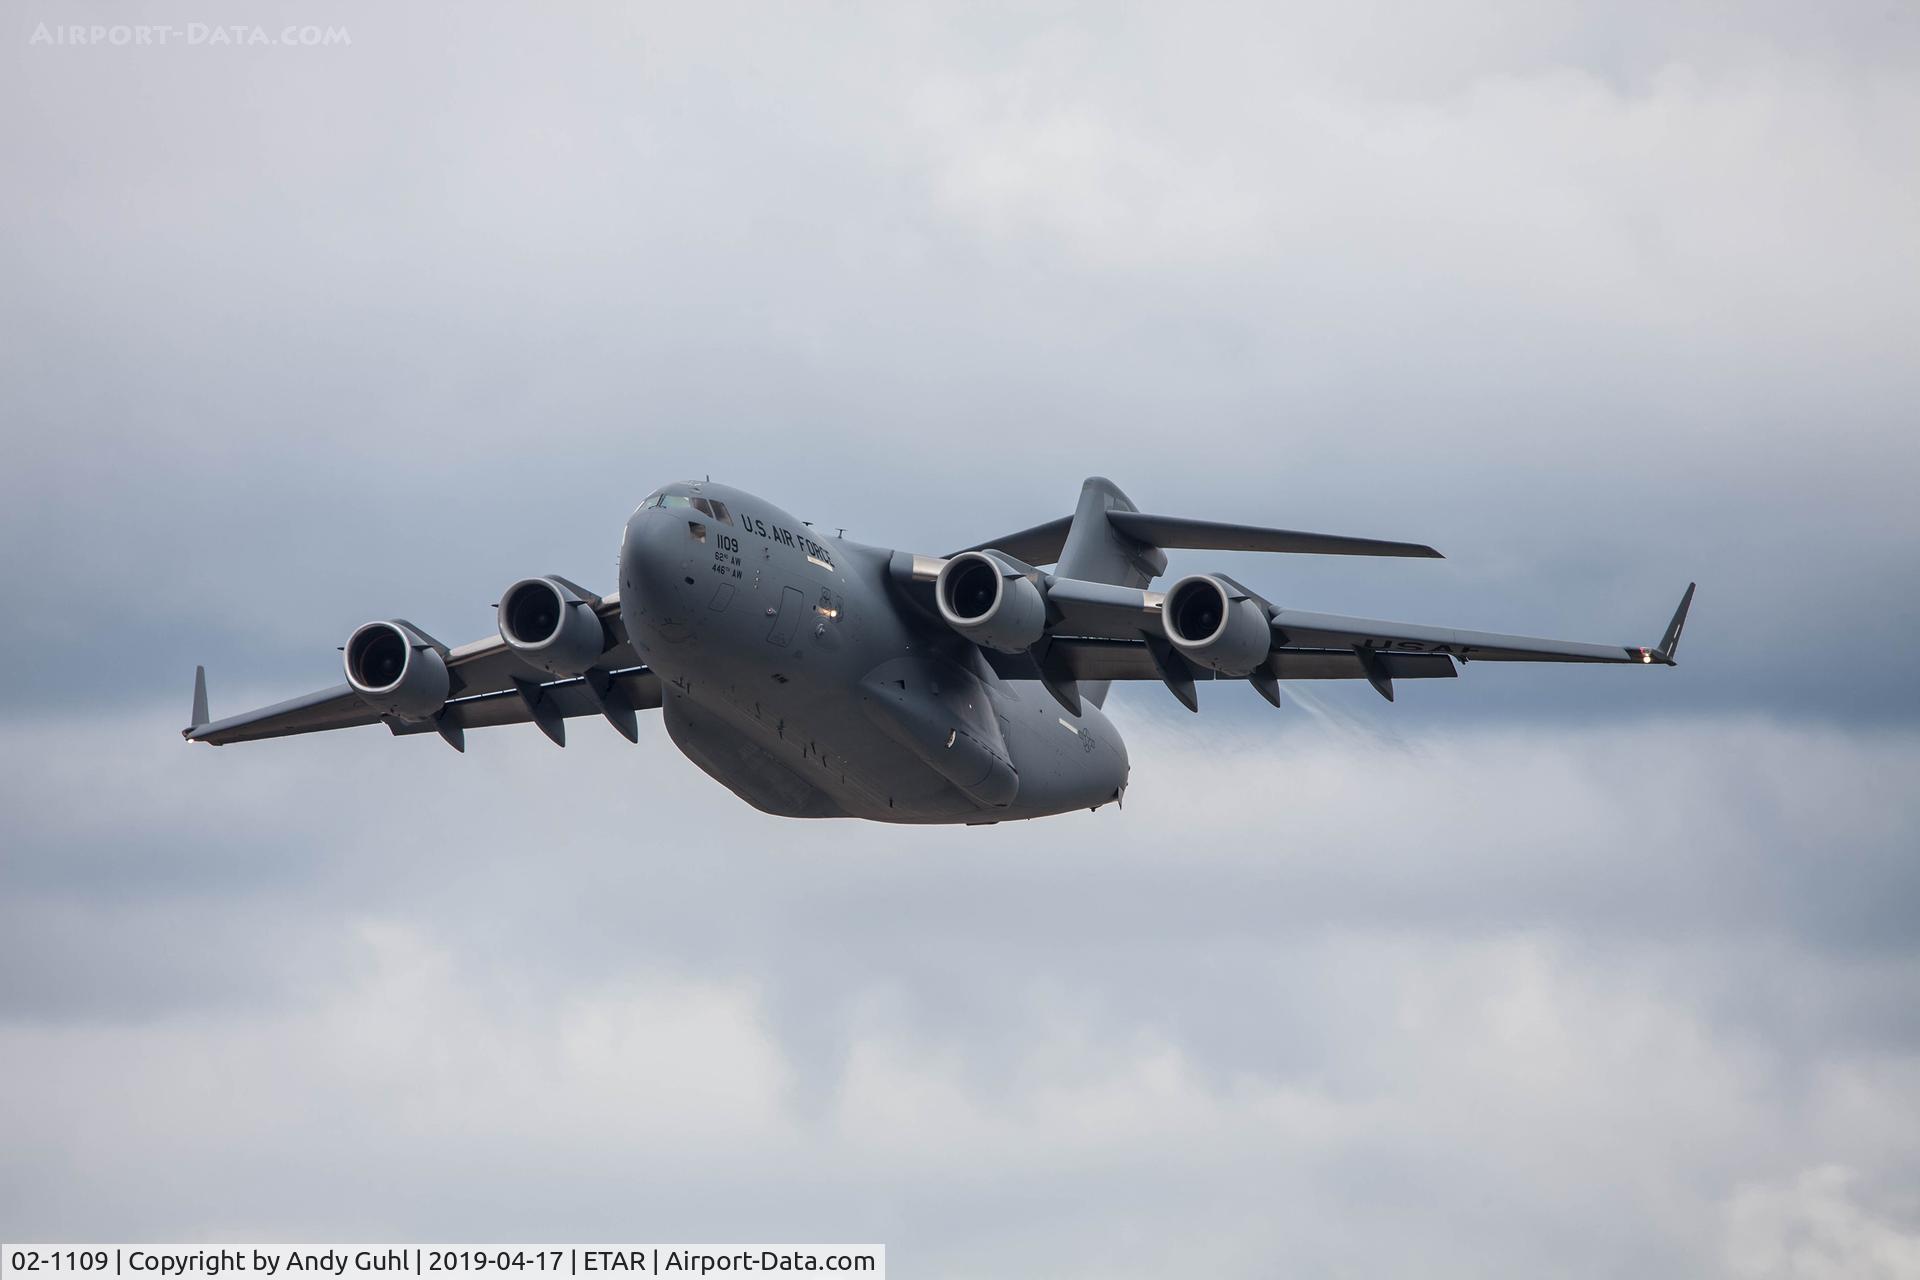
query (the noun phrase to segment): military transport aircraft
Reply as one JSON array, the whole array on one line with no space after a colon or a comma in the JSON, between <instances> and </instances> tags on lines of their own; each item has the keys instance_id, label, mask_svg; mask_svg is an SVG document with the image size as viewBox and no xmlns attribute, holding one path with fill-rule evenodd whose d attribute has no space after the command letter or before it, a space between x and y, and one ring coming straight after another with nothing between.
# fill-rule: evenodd
<instances>
[{"instance_id":1,"label":"military transport aircraft","mask_svg":"<svg viewBox=\"0 0 1920 1280\"><path fill-rule=\"evenodd\" d=\"M379 723L397 735L434 734L463 751L465 729L529 721L562 746L567 718L599 716L637 742L637 709L659 709L671 739L695 764L759 810L786 817L854 817L898 823L983 823L1040 817L1120 801L1129 776L1121 734L1101 711L1111 680L1157 680L1197 712L1197 682L1241 678L1277 707L1280 681L1361 678L1391 701L1396 680L1449 677L1467 660L1671 665L1694 589L1690 584L1658 646L1585 644L1319 614L1278 606L1224 573L1186 575L1163 592L1149 587L1168 567L1162 548L1438 558L1432 547L1141 513L1109 480L1087 479L1074 514L937 558L828 536L754 495L712 482L670 484L650 495L625 524L617 593L602 596L555 574L515 581L497 603L497 636L450 648L407 620L368 621L343 645L346 683L230 719L209 720L204 669L197 670L190 741L219 744Z\"/></svg>"}]
</instances>

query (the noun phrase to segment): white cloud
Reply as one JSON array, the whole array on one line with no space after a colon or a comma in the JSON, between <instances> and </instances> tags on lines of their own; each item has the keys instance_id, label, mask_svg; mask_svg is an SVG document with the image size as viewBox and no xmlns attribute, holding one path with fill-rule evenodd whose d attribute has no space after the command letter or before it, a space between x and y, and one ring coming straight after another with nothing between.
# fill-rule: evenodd
<instances>
[{"instance_id":1,"label":"white cloud","mask_svg":"<svg viewBox=\"0 0 1920 1280\"><path fill-rule=\"evenodd\" d=\"M648 729L639 748L588 733L563 754L529 733L477 734L467 756L373 732L208 752L167 740L167 724L21 726L1 737L9 811L26 816L5 864L11 917L63 925L12 930L6 966L37 988L12 990L0 1030L1 1224L13 1234L320 1235L344 1231L630 1234L637 1219L692 1234L884 1237L926 1273L1152 1274L1204 1262L1218 1274L1260 1274L1282 1255L1311 1270L1750 1274L1808 1255L1844 1268L1905 1256L1895 1207L1920 1194L1920 1029L1909 1017L1920 969L1908 918L1915 811L1900 797L1920 740L1746 721L1379 735L1290 713L1258 735L1127 711L1138 772L1125 811L954 832L768 820L733 803ZM39 818L89 783L59 762L94 757L127 783L99 798L84 841ZM161 863L198 848L195 875L103 882L99 857ZM1845 1197L1793 1181L1830 1163L1857 1171ZM581 797L562 833L528 794ZM234 880L240 859L291 862L287 876ZM260 970L238 996L206 979L222 967ZM273 811L312 818L276 843Z\"/></svg>"},{"instance_id":2,"label":"white cloud","mask_svg":"<svg viewBox=\"0 0 1920 1280\"><path fill-rule=\"evenodd\" d=\"M1920 1229L1914 1221L1898 1222L1860 1202L1857 1174L1843 1166L1823 1165L1777 1182L1742 1186L1727 1203L1727 1260L1731 1275L1758 1280L1877 1280L1920 1275Z\"/></svg>"}]
</instances>

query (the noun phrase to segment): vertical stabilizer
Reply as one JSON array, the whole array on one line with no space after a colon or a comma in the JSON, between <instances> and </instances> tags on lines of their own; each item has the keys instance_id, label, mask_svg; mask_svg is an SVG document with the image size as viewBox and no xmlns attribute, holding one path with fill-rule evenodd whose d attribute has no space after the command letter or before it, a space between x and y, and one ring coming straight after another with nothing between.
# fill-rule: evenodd
<instances>
[{"instance_id":1,"label":"vertical stabilizer","mask_svg":"<svg viewBox=\"0 0 1920 1280\"><path fill-rule=\"evenodd\" d=\"M1062 577L1142 589L1166 570L1166 556L1157 548L1124 535L1108 520L1108 511L1134 512L1138 509L1114 483L1100 476L1086 479L1055 570ZM1095 705L1103 705L1109 682L1081 682L1079 694Z\"/></svg>"},{"instance_id":2,"label":"vertical stabilizer","mask_svg":"<svg viewBox=\"0 0 1920 1280\"><path fill-rule=\"evenodd\" d=\"M1106 517L1109 510L1133 512L1138 509L1116 485L1101 476L1086 479L1056 569L1062 577L1144 589L1153 578L1165 572L1166 558L1157 548L1120 533Z\"/></svg>"}]
</instances>

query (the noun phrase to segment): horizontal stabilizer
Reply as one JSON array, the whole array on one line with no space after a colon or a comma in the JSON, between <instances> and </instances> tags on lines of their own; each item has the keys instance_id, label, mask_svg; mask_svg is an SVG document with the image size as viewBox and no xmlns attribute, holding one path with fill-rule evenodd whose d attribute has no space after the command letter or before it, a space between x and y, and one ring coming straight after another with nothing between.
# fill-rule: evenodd
<instances>
[{"instance_id":1,"label":"horizontal stabilizer","mask_svg":"<svg viewBox=\"0 0 1920 1280\"><path fill-rule=\"evenodd\" d=\"M1158 548L1308 554L1427 558L1445 558L1433 547L1422 544L1288 530L1192 518L1150 514L1109 508L1105 515L1113 529L1136 542ZM1072 517L1064 517L973 545L961 551L999 550L1036 566L1057 563L1066 544Z\"/></svg>"},{"instance_id":2,"label":"horizontal stabilizer","mask_svg":"<svg viewBox=\"0 0 1920 1280\"><path fill-rule=\"evenodd\" d=\"M1200 519L1117 511L1110 511L1107 518L1116 530L1137 541L1163 548L1396 557L1443 558L1433 547L1421 544L1278 529Z\"/></svg>"},{"instance_id":3,"label":"horizontal stabilizer","mask_svg":"<svg viewBox=\"0 0 1920 1280\"><path fill-rule=\"evenodd\" d=\"M998 550L1033 565L1056 564L1064 548L1072 518L1068 516L994 539L974 544L950 554L958 555L968 551Z\"/></svg>"}]
</instances>

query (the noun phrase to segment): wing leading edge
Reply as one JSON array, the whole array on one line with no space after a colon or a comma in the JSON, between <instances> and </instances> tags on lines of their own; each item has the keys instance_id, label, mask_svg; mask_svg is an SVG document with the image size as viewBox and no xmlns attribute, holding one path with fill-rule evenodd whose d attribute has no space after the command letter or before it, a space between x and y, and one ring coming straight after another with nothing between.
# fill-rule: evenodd
<instances>
[{"instance_id":1,"label":"wing leading edge","mask_svg":"<svg viewBox=\"0 0 1920 1280\"><path fill-rule=\"evenodd\" d=\"M1587 643L1387 621L1279 608L1222 576L1266 614L1271 637L1267 658L1248 678L1269 701L1278 702L1277 680L1362 678L1390 701L1395 678L1446 678L1456 675L1455 662L1484 661L1677 665L1676 648L1694 596L1695 583L1688 586L1659 643L1653 646ZM1215 673L1189 659L1168 638L1162 617L1163 593L1047 576L1047 602L1055 621L1048 634L1029 654L988 658L1004 678L1039 678L1069 707L1077 700L1074 681L1161 680L1189 708L1197 710L1193 682L1216 679Z\"/></svg>"},{"instance_id":2,"label":"wing leading edge","mask_svg":"<svg viewBox=\"0 0 1920 1280\"><path fill-rule=\"evenodd\" d=\"M188 741L220 745L383 723L397 736L436 732L462 750L464 729L533 722L564 746L564 731L558 721L602 714L631 741L638 735L632 713L661 706L662 696L659 676L646 666L633 666L590 677L526 681L509 688L450 699L439 718L411 723L380 714L346 684L210 723L197 724L181 731Z\"/></svg>"},{"instance_id":3,"label":"wing leading edge","mask_svg":"<svg viewBox=\"0 0 1920 1280\"><path fill-rule=\"evenodd\" d=\"M613 644L585 675L559 679L525 662L497 635L444 651L452 688L443 710L430 720L404 721L371 707L347 682L217 721L209 717L204 667L197 667L191 725L181 731L187 741L219 745L384 723L396 736L435 732L458 749L464 749L464 729L533 722L554 742L564 745L564 719L600 714L631 741L638 737L634 711L661 706L660 678L638 660L619 621L617 596L597 597L583 592L607 627Z\"/></svg>"},{"instance_id":4,"label":"wing leading edge","mask_svg":"<svg viewBox=\"0 0 1920 1280\"><path fill-rule=\"evenodd\" d=\"M1690 583L1660 643L1654 646L1585 643L1294 610L1273 606L1247 588L1239 588L1265 610L1273 636L1273 649L1353 648L1442 653L1468 660L1675 664L1674 653L1696 588ZM1046 580L1046 601L1058 620L1050 633L1056 636L1093 637L1133 640L1143 634L1165 639L1161 615L1164 593L1049 576ZM1214 575L1238 588L1230 578Z\"/></svg>"}]
</instances>

